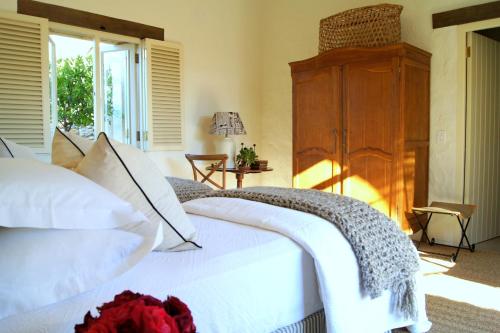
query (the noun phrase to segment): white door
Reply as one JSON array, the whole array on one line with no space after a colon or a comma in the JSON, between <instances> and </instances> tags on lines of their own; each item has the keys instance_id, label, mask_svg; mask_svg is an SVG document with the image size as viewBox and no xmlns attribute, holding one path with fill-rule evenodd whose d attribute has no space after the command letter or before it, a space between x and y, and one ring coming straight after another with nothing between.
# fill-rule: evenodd
<instances>
[{"instance_id":1,"label":"white door","mask_svg":"<svg viewBox=\"0 0 500 333\"><path fill-rule=\"evenodd\" d=\"M126 44L114 45L101 42L101 85L103 101L102 113L103 131L112 139L128 144L137 145L135 134L137 130L136 80L135 59L136 47L132 44Z\"/></svg>"},{"instance_id":2,"label":"white door","mask_svg":"<svg viewBox=\"0 0 500 333\"><path fill-rule=\"evenodd\" d=\"M477 243L500 235L500 43L472 31L467 37L467 41L470 48L470 55L467 60L467 98L465 172L464 203L477 204L477 209L472 218L468 233L471 243Z\"/></svg>"}]
</instances>

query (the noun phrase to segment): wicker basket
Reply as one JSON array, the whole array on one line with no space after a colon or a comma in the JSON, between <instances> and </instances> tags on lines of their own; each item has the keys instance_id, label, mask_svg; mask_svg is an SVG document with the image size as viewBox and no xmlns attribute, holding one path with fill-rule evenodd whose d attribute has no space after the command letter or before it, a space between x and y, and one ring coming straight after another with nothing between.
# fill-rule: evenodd
<instances>
[{"instance_id":1,"label":"wicker basket","mask_svg":"<svg viewBox=\"0 0 500 333\"><path fill-rule=\"evenodd\" d=\"M400 15L403 7L399 5L387 4L379 4L381 5L369 6L348 10L321 20L320 22L319 53L324 52L333 48L348 47L376 47L399 42L401 38Z\"/></svg>"}]
</instances>

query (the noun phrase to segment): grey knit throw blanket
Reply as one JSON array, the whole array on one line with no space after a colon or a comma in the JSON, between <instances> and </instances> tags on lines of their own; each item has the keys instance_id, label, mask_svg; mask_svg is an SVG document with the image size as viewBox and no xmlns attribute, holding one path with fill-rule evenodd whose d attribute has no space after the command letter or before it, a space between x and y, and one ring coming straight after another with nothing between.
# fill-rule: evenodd
<instances>
[{"instance_id":1,"label":"grey knit throw blanket","mask_svg":"<svg viewBox=\"0 0 500 333\"><path fill-rule=\"evenodd\" d=\"M359 265L362 290L373 298L380 296L383 291L388 289L392 292L397 310L407 318L417 319L417 305L414 274L419 270L418 253L408 236L403 233L396 224L386 216L363 202L349 197L313 190L294 189L270 187L250 187L245 189L232 190L212 191L202 196L207 197L221 197L238 198L255 201L296 210L316 215L336 225L351 245L353 249Z\"/></svg>"}]
</instances>

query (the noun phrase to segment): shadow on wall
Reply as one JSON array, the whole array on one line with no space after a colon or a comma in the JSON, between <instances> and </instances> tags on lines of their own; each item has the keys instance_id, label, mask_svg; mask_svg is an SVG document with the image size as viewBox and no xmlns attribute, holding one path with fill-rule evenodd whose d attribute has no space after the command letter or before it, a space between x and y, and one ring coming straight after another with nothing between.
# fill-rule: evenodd
<instances>
[{"instance_id":1,"label":"shadow on wall","mask_svg":"<svg viewBox=\"0 0 500 333\"><path fill-rule=\"evenodd\" d=\"M215 153L215 143L216 137L209 134L210 126L212 117L215 112L220 111L220 107L213 94L205 87L200 95L197 99L197 105L195 113L191 118L197 118L196 120L191 122L196 124L192 135L188 132L185 139L191 139L193 144L187 146L187 152L194 154L208 154Z\"/></svg>"},{"instance_id":2,"label":"shadow on wall","mask_svg":"<svg viewBox=\"0 0 500 333\"><path fill-rule=\"evenodd\" d=\"M216 140L216 136L209 134L209 131L211 123L212 116L203 116L199 118L197 127L198 131L196 134L196 139L202 142L202 149L200 153L209 153L207 154L215 153L215 144L214 140Z\"/></svg>"}]
</instances>

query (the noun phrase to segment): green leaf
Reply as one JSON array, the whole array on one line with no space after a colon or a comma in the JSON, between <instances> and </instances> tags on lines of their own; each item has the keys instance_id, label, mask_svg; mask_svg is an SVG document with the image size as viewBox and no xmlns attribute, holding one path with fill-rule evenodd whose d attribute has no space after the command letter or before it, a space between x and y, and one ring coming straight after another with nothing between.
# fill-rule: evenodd
<instances>
[{"instance_id":1,"label":"green leaf","mask_svg":"<svg viewBox=\"0 0 500 333\"><path fill-rule=\"evenodd\" d=\"M57 91L58 113L58 122L67 132L74 126L82 127L94 124L93 71L93 60L92 55L83 56L79 56L73 58L59 59L57 62Z\"/></svg>"}]
</instances>

